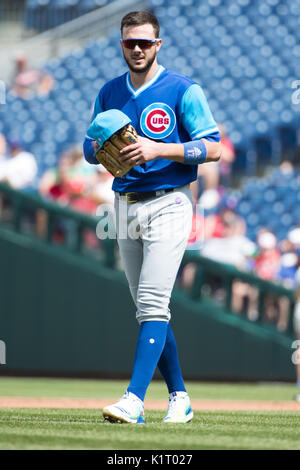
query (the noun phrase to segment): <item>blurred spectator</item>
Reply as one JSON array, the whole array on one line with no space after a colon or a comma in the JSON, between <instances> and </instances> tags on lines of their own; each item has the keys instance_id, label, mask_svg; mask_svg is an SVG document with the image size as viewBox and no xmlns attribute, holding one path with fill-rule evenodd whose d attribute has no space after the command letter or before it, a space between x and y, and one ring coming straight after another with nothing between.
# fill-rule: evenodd
<instances>
[{"instance_id":1,"label":"blurred spectator","mask_svg":"<svg viewBox=\"0 0 300 470\"><path fill-rule=\"evenodd\" d=\"M192 225L191 232L189 236L187 249L190 250L199 250L205 238L205 218L203 212L204 211L200 211L194 210L192 221Z\"/></svg>"},{"instance_id":2,"label":"blurred spectator","mask_svg":"<svg viewBox=\"0 0 300 470\"><path fill-rule=\"evenodd\" d=\"M295 250L299 257L300 257L300 226L299 226L295 228L294 228L290 231L289 232L287 237L293 246L294 251Z\"/></svg>"},{"instance_id":3,"label":"blurred spectator","mask_svg":"<svg viewBox=\"0 0 300 470\"><path fill-rule=\"evenodd\" d=\"M97 204L91 195L97 182L97 168L87 164L84 158L80 147L75 146L70 149L61 156L59 162L58 167L47 170L42 177L39 183L39 192L44 196L53 199L62 204L71 206L72 208L92 214L94 214L97 206Z\"/></svg>"},{"instance_id":4,"label":"blurred spectator","mask_svg":"<svg viewBox=\"0 0 300 470\"><path fill-rule=\"evenodd\" d=\"M198 165L198 171L197 180L191 183L191 190L195 201L197 201L201 195L203 193L210 190L215 190L218 188L220 179L219 178L219 174L218 163L214 162L209 162L204 165Z\"/></svg>"},{"instance_id":5,"label":"blurred spectator","mask_svg":"<svg viewBox=\"0 0 300 470\"><path fill-rule=\"evenodd\" d=\"M97 179L95 185L91 190L91 197L97 205L102 204L107 204L113 207L114 201L114 192L112 189L112 185L114 177L101 165L98 165L97 168L98 172L97 175Z\"/></svg>"},{"instance_id":6,"label":"blurred spectator","mask_svg":"<svg viewBox=\"0 0 300 470\"><path fill-rule=\"evenodd\" d=\"M212 224L207 222L209 217L208 214L215 214L219 209L220 202L220 198L219 194L217 190L211 189L213 190L208 190L203 193L199 200L194 206L194 210L192 222L192 227L188 242L188 249L200 249L202 242L207 239L211 238L212 229L211 228Z\"/></svg>"},{"instance_id":7,"label":"blurred spectator","mask_svg":"<svg viewBox=\"0 0 300 470\"><path fill-rule=\"evenodd\" d=\"M218 163L219 175L219 184L226 188L230 185L231 170L232 164L235 159L235 151L233 143L227 135L226 130L224 125L218 124L219 131L220 131L222 147L222 157Z\"/></svg>"},{"instance_id":8,"label":"blurred spectator","mask_svg":"<svg viewBox=\"0 0 300 470\"><path fill-rule=\"evenodd\" d=\"M230 218L234 218L236 224L240 224L241 233L246 233L246 227L245 220L240 216L238 216L233 208L234 206L231 202L229 205L229 199L225 202L218 191L213 189L204 192L194 206L194 211L192 223L192 228L188 242L188 249L200 249L203 242L212 238L220 238L224 237L224 229Z\"/></svg>"},{"instance_id":9,"label":"blurred spectator","mask_svg":"<svg viewBox=\"0 0 300 470\"><path fill-rule=\"evenodd\" d=\"M24 151L21 144L18 140L9 141L10 156L6 159L2 159L0 162L0 181L7 183L16 189L22 189L30 186L34 184L38 169L34 154Z\"/></svg>"},{"instance_id":10,"label":"blurred spectator","mask_svg":"<svg viewBox=\"0 0 300 470\"><path fill-rule=\"evenodd\" d=\"M277 247L277 239L273 232L267 228L261 228L257 235L258 255L254 261L254 270L259 277L264 280L271 281L275 279L280 263L280 253ZM264 296L264 310L265 318L269 321L276 322L278 318L278 308L277 299L271 295L268 294ZM257 300L258 298L258 292L257 294Z\"/></svg>"},{"instance_id":11,"label":"blurred spectator","mask_svg":"<svg viewBox=\"0 0 300 470\"><path fill-rule=\"evenodd\" d=\"M256 248L254 243L245 236L246 227L243 219L232 210L228 209L224 209L219 216L219 228L211 235L214 237L206 241L201 251L201 255L224 263L231 264L241 269L247 269L247 258L253 255Z\"/></svg>"},{"instance_id":12,"label":"blurred spectator","mask_svg":"<svg viewBox=\"0 0 300 470\"><path fill-rule=\"evenodd\" d=\"M90 197L94 187L97 182L97 168L88 164L84 158L80 146L73 146L61 155L58 166L47 170L40 179L38 188L41 195L73 209L94 215L98 204ZM37 211L36 218L36 230L38 235L42 237L46 237L48 223L47 216L47 212L41 209ZM54 234L54 241L61 242L64 238L64 226L58 226Z\"/></svg>"},{"instance_id":13,"label":"blurred spectator","mask_svg":"<svg viewBox=\"0 0 300 470\"><path fill-rule=\"evenodd\" d=\"M295 174L295 170L293 165L291 161L285 160L280 164L279 168L281 175L288 176L292 176Z\"/></svg>"},{"instance_id":14,"label":"blurred spectator","mask_svg":"<svg viewBox=\"0 0 300 470\"><path fill-rule=\"evenodd\" d=\"M221 225L222 211L219 214L221 199L219 192L215 189L211 189L203 192L203 193L194 207L194 211L192 223L192 228L188 242L188 249L200 249L202 242L216 236L217 228L217 226Z\"/></svg>"},{"instance_id":15,"label":"blurred spectator","mask_svg":"<svg viewBox=\"0 0 300 470\"><path fill-rule=\"evenodd\" d=\"M281 255L277 272L274 278L277 280L287 288L290 289L295 289L296 285L296 275L299 264L299 258L297 253L293 244L290 240L286 239L281 242L279 246L281 253Z\"/></svg>"},{"instance_id":16,"label":"blurred spectator","mask_svg":"<svg viewBox=\"0 0 300 470\"><path fill-rule=\"evenodd\" d=\"M206 216L210 214L215 214L219 212L220 208L221 198L219 193L217 189L208 189L203 192L198 200L198 204L202 210L204 210Z\"/></svg>"},{"instance_id":17,"label":"blurred spectator","mask_svg":"<svg viewBox=\"0 0 300 470\"><path fill-rule=\"evenodd\" d=\"M36 95L43 96L48 94L52 89L54 84L54 80L50 73L44 71L32 69L29 68L26 56L21 54L16 57L14 75L12 81L11 92L17 96L24 99L28 99Z\"/></svg>"},{"instance_id":18,"label":"blurred spectator","mask_svg":"<svg viewBox=\"0 0 300 470\"><path fill-rule=\"evenodd\" d=\"M10 151L8 156L5 155L7 146L4 136L0 141L2 152L2 156L0 156L0 182L8 184L15 189L20 190L32 188L35 183L38 167L34 155L23 150L21 144L18 140L14 140L9 143L8 147ZM11 203L2 193L0 196L0 217L4 219L10 218L11 210Z\"/></svg>"},{"instance_id":19,"label":"blurred spectator","mask_svg":"<svg viewBox=\"0 0 300 470\"><path fill-rule=\"evenodd\" d=\"M3 134L0 133L0 161L6 157L7 153L7 145L6 140Z\"/></svg>"},{"instance_id":20,"label":"blurred spectator","mask_svg":"<svg viewBox=\"0 0 300 470\"><path fill-rule=\"evenodd\" d=\"M232 209L225 207L219 212L215 212L213 211L205 217L205 228L204 232L206 241L212 238L221 238L228 237L228 227L234 227L235 234L245 235L246 231L246 224L244 219L240 216Z\"/></svg>"},{"instance_id":21,"label":"blurred spectator","mask_svg":"<svg viewBox=\"0 0 300 470\"><path fill-rule=\"evenodd\" d=\"M258 255L255 259L254 265L254 269L258 276L263 279L268 280L273 280L276 276L277 271L279 267L280 257L280 253L277 247L277 241L276 237L273 232L266 228L259 229L257 236L257 244L259 251Z\"/></svg>"}]
</instances>

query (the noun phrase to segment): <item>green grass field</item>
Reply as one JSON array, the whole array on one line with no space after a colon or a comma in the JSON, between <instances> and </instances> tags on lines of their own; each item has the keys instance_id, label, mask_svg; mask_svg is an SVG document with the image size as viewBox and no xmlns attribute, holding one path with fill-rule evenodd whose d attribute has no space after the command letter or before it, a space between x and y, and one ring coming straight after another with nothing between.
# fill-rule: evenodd
<instances>
[{"instance_id":1,"label":"green grass field","mask_svg":"<svg viewBox=\"0 0 300 470\"><path fill-rule=\"evenodd\" d=\"M128 449L132 450L147 449L153 450L226 449L300 449L300 412L271 412L267 411L255 412L204 412L196 411L193 421L186 425L167 425L161 423L165 411L146 411L146 425L113 425L102 420L101 410L75 409L2 409L0 411L0 449L102 449L119 450ZM39 379L2 378L0 380L0 397L29 397L110 398L114 401L122 395L128 383L120 381ZM188 383L188 389L192 399L211 399L289 401L297 391L293 385L277 384L268 385ZM167 394L165 386L160 382L155 381L150 385L146 399L167 399Z\"/></svg>"}]
</instances>

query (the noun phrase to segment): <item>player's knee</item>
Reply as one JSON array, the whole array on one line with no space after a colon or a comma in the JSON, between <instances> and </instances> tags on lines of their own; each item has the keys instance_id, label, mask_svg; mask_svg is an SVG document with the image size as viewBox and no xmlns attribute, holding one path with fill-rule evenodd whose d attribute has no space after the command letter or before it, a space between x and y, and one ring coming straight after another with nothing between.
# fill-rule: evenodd
<instances>
[{"instance_id":1,"label":"player's knee","mask_svg":"<svg viewBox=\"0 0 300 470\"><path fill-rule=\"evenodd\" d=\"M162 321L169 322L171 317L169 310L165 311L161 310L152 311L154 310L143 310L138 309L136 313L136 318L139 324L140 324L145 321Z\"/></svg>"},{"instance_id":2,"label":"player's knee","mask_svg":"<svg viewBox=\"0 0 300 470\"><path fill-rule=\"evenodd\" d=\"M169 303L170 299L169 291L161 289L158 285L148 283L147 285L140 285L137 294L137 319L141 318L142 321L149 320L170 321Z\"/></svg>"}]
</instances>

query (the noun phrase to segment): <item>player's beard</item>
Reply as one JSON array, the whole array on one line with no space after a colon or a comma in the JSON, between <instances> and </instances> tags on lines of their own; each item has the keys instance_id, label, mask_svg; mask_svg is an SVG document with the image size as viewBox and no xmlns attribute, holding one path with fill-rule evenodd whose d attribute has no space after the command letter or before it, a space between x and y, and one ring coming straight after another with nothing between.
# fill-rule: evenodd
<instances>
[{"instance_id":1,"label":"player's beard","mask_svg":"<svg viewBox=\"0 0 300 470\"><path fill-rule=\"evenodd\" d=\"M154 52L153 56L147 59L146 62L145 66L142 68L135 67L135 66L131 64L127 58L125 56L123 52L123 55L125 60L130 70L135 73L147 73L148 71L151 67L156 58L156 52Z\"/></svg>"}]
</instances>

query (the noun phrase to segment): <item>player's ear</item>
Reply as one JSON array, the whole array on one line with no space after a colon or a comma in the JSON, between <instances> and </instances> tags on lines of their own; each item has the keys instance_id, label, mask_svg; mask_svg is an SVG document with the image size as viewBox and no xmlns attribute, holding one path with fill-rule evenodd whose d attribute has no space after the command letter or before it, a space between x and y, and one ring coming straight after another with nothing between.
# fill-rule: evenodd
<instances>
[{"instance_id":1,"label":"player's ear","mask_svg":"<svg viewBox=\"0 0 300 470\"><path fill-rule=\"evenodd\" d=\"M160 38L158 38L156 44L156 51L158 52L160 49L162 45L162 39Z\"/></svg>"}]
</instances>

